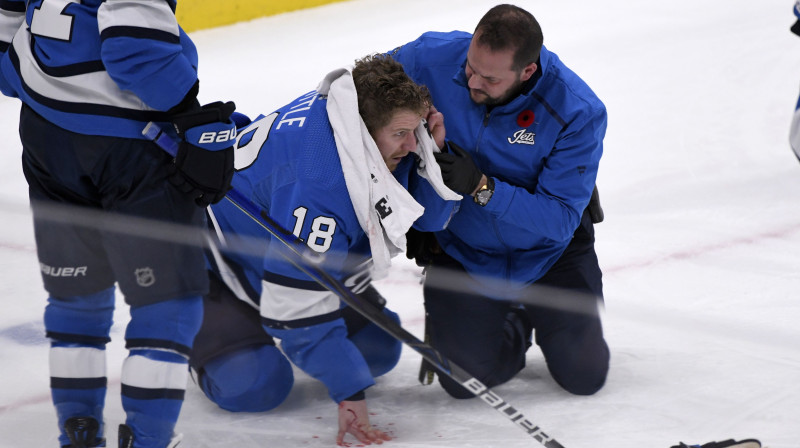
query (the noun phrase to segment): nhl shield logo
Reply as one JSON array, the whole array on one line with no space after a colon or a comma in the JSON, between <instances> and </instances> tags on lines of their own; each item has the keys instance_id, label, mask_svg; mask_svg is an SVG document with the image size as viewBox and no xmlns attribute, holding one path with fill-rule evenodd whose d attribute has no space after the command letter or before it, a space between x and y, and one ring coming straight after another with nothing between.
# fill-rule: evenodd
<instances>
[{"instance_id":1,"label":"nhl shield logo","mask_svg":"<svg viewBox=\"0 0 800 448\"><path fill-rule=\"evenodd\" d=\"M148 267L138 268L135 271L136 280L138 285L142 287L149 287L155 283L155 279L154 274L152 269Z\"/></svg>"}]
</instances>

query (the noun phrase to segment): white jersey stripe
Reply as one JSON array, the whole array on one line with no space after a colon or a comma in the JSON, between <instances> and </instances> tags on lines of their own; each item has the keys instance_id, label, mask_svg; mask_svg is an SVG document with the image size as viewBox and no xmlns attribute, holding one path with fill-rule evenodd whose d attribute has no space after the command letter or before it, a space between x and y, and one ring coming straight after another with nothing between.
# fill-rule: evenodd
<instances>
[{"instance_id":1,"label":"white jersey stripe","mask_svg":"<svg viewBox=\"0 0 800 448\"><path fill-rule=\"evenodd\" d=\"M141 0L137 1L125 0L108 0L99 7L97 18L100 32L111 27L126 26L155 29L167 32L179 37L179 29L177 21L167 2L163 0Z\"/></svg>"},{"instance_id":2,"label":"white jersey stripe","mask_svg":"<svg viewBox=\"0 0 800 448\"><path fill-rule=\"evenodd\" d=\"M261 315L266 318L279 321L289 321L318 316L330 313L339 309L340 302L338 296L329 291L316 291L294 288L271 283L266 281L262 281Z\"/></svg>"},{"instance_id":3,"label":"white jersey stripe","mask_svg":"<svg viewBox=\"0 0 800 448\"><path fill-rule=\"evenodd\" d=\"M11 42L12 38L20 26L24 21L24 12L13 12L8 10L0 9L0 42Z\"/></svg>"},{"instance_id":4,"label":"white jersey stripe","mask_svg":"<svg viewBox=\"0 0 800 448\"><path fill-rule=\"evenodd\" d=\"M40 70L31 52L26 27L21 27L14 39L13 47L19 58L21 80L36 93L54 100L82 104L86 103L112 106L136 110L152 110L139 98L130 91L122 91L105 71L62 77L51 77Z\"/></svg>"}]
</instances>

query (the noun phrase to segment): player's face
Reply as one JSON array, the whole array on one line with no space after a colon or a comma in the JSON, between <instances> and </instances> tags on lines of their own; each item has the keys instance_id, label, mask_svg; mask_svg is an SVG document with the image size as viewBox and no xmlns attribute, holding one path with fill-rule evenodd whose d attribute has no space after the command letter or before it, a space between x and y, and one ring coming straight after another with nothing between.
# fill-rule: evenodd
<instances>
[{"instance_id":1,"label":"player's face","mask_svg":"<svg viewBox=\"0 0 800 448\"><path fill-rule=\"evenodd\" d=\"M465 70L471 99L478 104L492 105L503 104L519 92L521 84L529 79L536 70L537 65L533 62L520 71L513 70L513 50L493 51L487 46L477 44L474 37L468 50L466 66Z\"/></svg>"},{"instance_id":2,"label":"player's face","mask_svg":"<svg viewBox=\"0 0 800 448\"><path fill-rule=\"evenodd\" d=\"M394 171L402 159L410 153L416 151L417 141L414 131L421 121L421 117L417 112L406 110L401 110L395 113L393 117L387 125L379 129L374 133L373 137L386 164L390 171Z\"/></svg>"}]
</instances>

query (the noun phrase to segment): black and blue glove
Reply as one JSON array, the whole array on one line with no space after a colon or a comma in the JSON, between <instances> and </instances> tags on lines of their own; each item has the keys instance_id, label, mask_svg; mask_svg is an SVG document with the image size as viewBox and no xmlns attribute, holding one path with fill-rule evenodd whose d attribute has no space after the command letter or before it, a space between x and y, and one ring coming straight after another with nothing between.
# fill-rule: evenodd
<instances>
[{"instance_id":1,"label":"black and blue glove","mask_svg":"<svg viewBox=\"0 0 800 448\"><path fill-rule=\"evenodd\" d=\"M435 158L440 168L443 180L446 186L457 193L468 195L472 195L478 187L483 175L474 162L468 152L452 142L447 142L446 146L451 152L446 152L434 153Z\"/></svg>"},{"instance_id":2,"label":"black and blue glove","mask_svg":"<svg viewBox=\"0 0 800 448\"><path fill-rule=\"evenodd\" d=\"M177 155L171 168L169 180L176 188L192 197L199 206L204 207L219 202L231 188L231 183L234 171L234 145L236 137L236 125L231 117L235 109L234 102L214 102L194 110L177 114L171 118L180 139Z\"/></svg>"}]
</instances>

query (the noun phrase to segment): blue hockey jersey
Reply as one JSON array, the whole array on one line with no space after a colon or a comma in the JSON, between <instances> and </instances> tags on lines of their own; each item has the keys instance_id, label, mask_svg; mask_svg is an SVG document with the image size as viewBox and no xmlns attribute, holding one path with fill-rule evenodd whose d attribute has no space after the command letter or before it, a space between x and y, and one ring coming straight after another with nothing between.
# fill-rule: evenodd
<instances>
[{"instance_id":1,"label":"blue hockey jersey","mask_svg":"<svg viewBox=\"0 0 800 448\"><path fill-rule=\"evenodd\" d=\"M174 13L175 1L105 0L34 0L26 2L19 0L2 0L0 4L0 89L5 95L19 98L52 123L76 133L144 139L140 132L149 121L165 122L169 119L164 112L180 103L197 81L197 53L194 45L177 23Z\"/></svg>"},{"instance_id":2,"label":"blue hockey jersey","mask_svg":"<svg viewBox=\"0 0 800 448\"><path fill-rule=\"evenodd\" d=\"M590 88L553 53L543 47L532 86L508 103L489 109L470 100L465 71L465 61L472 34L457 31L448 33L430 32L390 53L414 81L427 86L437 107L444 115L448 138L469 152L481 171L496 181L494 195L485 207L478 206L469 196L462 200L460 209L446 229L436 235L444 251L463 264L469 273L509 281L521 287L539 279L560 257L578 226L595 184L607 122L606 108Z\"/></svg>"},{"instance_id":3,"label":"blue hockey jersey","mask_svg":"<svg viewBox=\"0 0 800 448\"><path fill-rule=\"evenodd\" d=\"M233 180L234 188L262 209L276 223L319 255L318 266L356 292L368 282L370 259L369 241L358 220L345 183L343 171L326 109L327 99L312 91L270 115L259 119L240 130L236 150L236 173ZM213 267L241 298L260 308L263 324L274 337L281 339L282 348L293 363L326 385L332 399L338 402L373 384L369 368L358 350L347 338L347 332L339 313L340 302L337 296L316 283L283 256L288 254L285 245L267 233L227 200L211 206L210 216L226 245L220 248ZM417 174L415 156L410 153L393 172L394 176L426 210L414 224L416 228L427 231L442 230L458 204L440 199L428 182Z\"/></svg>"}]
</instances>

